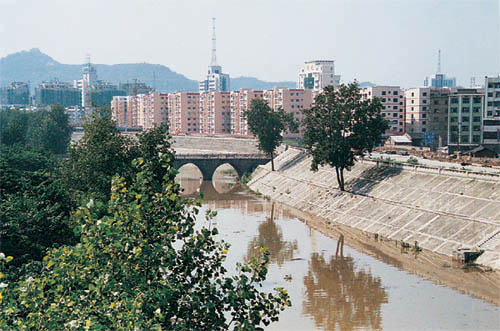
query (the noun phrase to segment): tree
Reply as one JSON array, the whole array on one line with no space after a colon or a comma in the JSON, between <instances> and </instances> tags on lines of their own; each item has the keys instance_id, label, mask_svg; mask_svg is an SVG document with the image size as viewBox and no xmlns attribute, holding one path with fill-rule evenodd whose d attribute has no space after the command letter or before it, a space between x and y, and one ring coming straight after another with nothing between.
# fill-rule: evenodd
<instances>
[{"instance_id":1,"label":"tree","mask_svg":"<svg viewBox=\"0 0 500 331\"><path fill-rule=\"evenodd\" d=\"M26 133L28 129L28 118L25 112L17 109L8 109L6 110L0 110L0 144L8 145L8 146L16 144L25 144Z\"/></svg>"},{"instance_id":2,"label":"tree","mask_svg":"<svg viewBox=\"0 0 500 331\"><path fill-rule=\"evenodd\" d=\"M111 186L111 179L115 174L119 174L125 177L130 178L131 163L133 159L130 148L133 143L130 139L120 134L108 111L104 110L95 112L88 117L83 125L85 133L81 140L69 148L68 152L69 158L66 163L64 171L69 186L85 195L104 201L108 199Z\"/></svg>"},{"instance_id":3,"label":"tree","mask_svg":"<svg viewBox=\"0 0 500 331\"><path fill-rule=\"evenodd\" d=\"M20 328L44 330L61 329L127 329L150 330L224 330L234 327L239 330L256 329L278 319L278 313L290 304L287 292L279 287L274 294L257 290L266 277L268 254L263 248L262 255L239 267L235 275L229 277L223 263L227 254L228 244L214 240L217 229L208 227L195 227L195 219L201 202L181 197L180 185L174 181L177 171L173 168L174 153L168 152L153 160L136 159L136 175L130 183L120 176L114 177L110 198L102 215L102 203L91 200L83 204L72 216L78 225L76 229L81 235L80 244L55 248L44 257L41 272L23 276L19 281L9 281L0 286L0 310L2 314L0 330ZM0 254L0 271L13 258ZM159 169L164 173L161 182L156 179Z\"/></svg>"},{"instance_id":4,"label":"tree","mask_svg":"<svg viewBox=\"0 0 500 331\"><path fill-rule=\"evenodd\" d=\"M43 110L30 114L30 121L26 139L29 144L35 148L47 150L55 154L65 154L71 138L72 130L69 124L69 116L66 114L63 106L57 104L49 110Z\"/></svg>"},{"instance_id":5,"label":"tree","mask_svg":"<svg viewBox=\"0 0 500 331\"><path fill-rule=\"evenodd\" d=\"M71 197L71 193L59 173L57 161L49 154L43 153L21 145L0 147L0 251L15 258L13 264L17 267L27 262L35 260L41 260L48 248L74 243L78 240L74 235L69 222L69 216L72 209L75 205Z\"/></svg>"},{"instance_id":6,"label":"tree","mask_svg":"<svg viewBox=\"0 0 500 331\"><path fill-rule=\"evenodd\" d=\"M0 143L8 146L18 144L29 146L39 150L45 150L57 154L64 154L71 139L71 130L68 117L63 107L59 105L55 105L49 110L42 110L34 112L28 112L15 109L0 111Z\"/></svg>"},{"instance_id":7,"label":"tree","mask_svg":"<svg viewBox=\"0 0 500 331\"><path fill-rule=\"evenodd\" d=\"M307 151L312 157L311 169L316 172L319 166L328 165L335 168L339 187L342 192L345 188L344 177L344 170L348 170L355 164L355 157L371 151L379 143L381 136L389 126L379 113L383 106L378 98L371 100L362 100L357 82L346 85L342 84L336 91L333 87L326 87L323 92L317 96L313 107L304 111L305 116L304 123L305 128L304 135L304 141Z\"/></svg>"},{"instance_id":8,"label":"tree","mask_svg":"<svg viewBox=\"0 0 500 331\"><path fill-rule=\"evenodd\" d=\"M261 151L271 157L272 171L274 171L274 156L276 148L280 145L283 139L283 133L288 130L291 132L297 132L298 128L298 122L295 121L292 113L287 113L281 108L275 111L263 100L259 99L253 99L250 108L245 113L250 131L257 137L259 142L258 146Z\"/></svg>"}]
</instances>

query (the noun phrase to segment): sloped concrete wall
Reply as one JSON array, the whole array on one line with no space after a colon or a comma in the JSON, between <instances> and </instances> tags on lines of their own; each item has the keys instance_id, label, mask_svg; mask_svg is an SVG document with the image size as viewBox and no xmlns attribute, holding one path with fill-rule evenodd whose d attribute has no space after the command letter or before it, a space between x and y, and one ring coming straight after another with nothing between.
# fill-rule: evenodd
<instances>
[{"instance_id":1,"label":"sloped concrete wall","mask_svg":"<svg viewBox=\"0 0 500 331\"><path fill-rule=\"evenodd\" d=\"M435 168L406 166L388 166L369 161L359 162L349 171L345 172L346 192L339 191L334 169L327 167L320 168L317 172L310 171L310 159L300 151L291 149L279 156L276 161L278 171L270 172L270 165L260 166L254 173L249 185L251 189L275 200L320 217L324 218L326 222L336 222L370 233L376 233L386 238L413 244L416 240L419 246L431 251L451 256L454 249L463 247L472 248L477 247L488 251L482 258L484 263L500 270L500 176L473 174L452 170L439 170Z\"/></svg>"}]
</instances>

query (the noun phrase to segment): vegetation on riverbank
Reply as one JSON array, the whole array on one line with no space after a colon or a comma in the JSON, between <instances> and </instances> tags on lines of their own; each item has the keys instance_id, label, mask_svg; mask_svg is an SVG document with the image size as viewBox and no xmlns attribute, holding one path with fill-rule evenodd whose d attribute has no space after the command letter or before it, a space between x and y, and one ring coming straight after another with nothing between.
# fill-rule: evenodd
<instances>
[{"instance_id":1,"label":"vegetation on riverbank","mask_svg":"<svg viewBox=\"0 0 500 331\"><path fill-rule=\"evenodd\" d=\"M218 230L213 227L194 228L201 200L182 197L179 184L175 182L174 155L171 149L167 126L161 126L139 135L137 141L127 140L118 133L107 112L94 114L85 125L85 135L80 142L69 148L68 160L56 159L47 151L41 152L19 141L1 146L0 175L0 208L2 245L0 249L0 329L183 329L258 329L278 319L279 312L291 304L286 290L278 287L272 294L258 290L267 275L268 252L263 247L259 255L245 264L238 264L236 272L230 274L223 265L229 248L227 243L213 239ZM10 129L22 138L23 126L10 125Z\"/></svg>"}]
</instances>

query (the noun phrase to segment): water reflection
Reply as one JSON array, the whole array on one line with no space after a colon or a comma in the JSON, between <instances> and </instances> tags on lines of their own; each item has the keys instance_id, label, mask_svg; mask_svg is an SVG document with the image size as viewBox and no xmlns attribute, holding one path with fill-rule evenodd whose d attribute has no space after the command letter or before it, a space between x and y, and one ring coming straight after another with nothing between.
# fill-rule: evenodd
<instances>
[{"instance_id":1,"label":"water reflection","mask_svg":"<svg viewBox=\"0 0 500 331\"><path fill-rule=\"evenodd\" d=\"M323 328L332 329L351 330L357 328L381 329L382 323L381 305L388 302L388 297L379 277L374 277L369 273L363 270L355 271L355 261L350 257L339 258L331 257L328 262L323 255L316 252L311 254L308 274L304 277L305 297L303 308L303 313L313 317L316 325Z\"/></svg>"},{"instance_id":2,"label":"water reflection","mask_svg":"<svg viewBox=\"0 0 500 331\"><path fill-rule=\"evenodd\" d=\"M262 246L266 247L269 251L270 263L274 263L281 267L285 261L289 261L293 259L294 253L298 248L297 240L289 241L285 241L283 238L283 234L280 226L277 225L274 221L274 202L271 207L271 212L270 217L267 217L265 221L259 224L258 229L258 233L248 244L246 260L247 262L253 257L258 257L260 253L259 249Z\"/></svg>"},{"instance_id":3,"label":"water reflection","mask_svg":"<svg viewBox=\"0 0 500 331\"><path fill-rule=\"evenodd\" d=\"M261 243L269 248L270 254L268 278L263 285L267 292L278 286L286 288L291 296L292 306L281 313L279 323L269 325L265 330L364 329L497 329L499 321L497 308L398 270L404 266L380 247L379 242L369 241L364 237L354 242L352 236L346 236L345 255L350 257L335 259L336 240L324 236L308 225L309 219L299 221L292 210L249 194L237 183L227 192L218 193L215 184L217 180L200 183L199 189L204 196L204 208L216 209L219 213L216 219L221 239L227 240L231 245L228 256L227 265L230 270L235 264L256 255ZM477 278L466 278L467 274L450 275L444 271L438 274L445 280L456 276L459 281L466 281L478 287ZM385 263L352 249L352 244ZM489 291L498 281L486 283ZM435 273L437 263L430 266ZM198 195L195 188L193 195Z\"/></svg>"}]
</instances>

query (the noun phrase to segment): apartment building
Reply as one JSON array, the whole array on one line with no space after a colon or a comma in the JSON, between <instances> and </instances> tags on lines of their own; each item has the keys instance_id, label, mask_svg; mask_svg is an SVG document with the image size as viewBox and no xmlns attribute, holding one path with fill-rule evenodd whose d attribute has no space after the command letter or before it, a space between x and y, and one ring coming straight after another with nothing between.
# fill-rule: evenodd
<instances>
[{"instance_id":1,"label":"apartment building","mask_svg":"<svg viewBox=\"0 0 500 331\"><path fill-rule=\"evenodd\" d=\"M372 87L367 87L362 89L361 92L363 99L367 100L371 100L376 97L380 99L383 106L381 113L382 117L388 121L389 127L385 134L387 136L404 134L405 124L405 118L404 95L402 89L398 86L376 86Z\"/></svg>"},{"instance_id":2,"label":"apartment building","mask_svg":"<svg viewBox=\"0 0 500 331\"><path fill-rule=\"evenodd\" d=\"M81 103L81 93L79 89L73 87L73 85L69 83L61 82L56 80L49 82L42 82L35 90L35 104L38 106L50 106L55 104L59 104L65 107L75 106L79 106Z\"/></svg>"},{"instance_id":3,"label":"apartment building","mask_svg":"<svg viewBox=\"0 0 500 331\"><path fill-rule=\"evenodd\" d=\"M427 143L435 147L441 147L447 145L448 137L448 109L449 97L453 89L447 88L430 89L430 108L429 121L430 123L428 132L432 135L428 140Z\"/></svg>"},{"instance_id":4,"label":"apartment building","mask_svg":"<svg viewBox=\"0 0 500 331\"><path fill-rule=\"evenodd\" d=\"M133 127L133 117L132 108L133 96L114 96L111 102L111 111L113 120L117 123L117 126L122 127Z\"/></svg>"},{"instance_id":5,"label":"apartment building","mask_svg":"<svg viewBox=\"0 0 500 331\"><path fill-rule=\"evenodd\" d=\"M30 99L29 84L22 82L11 82L8 87L0 88L0 105L27 105L31 104Z\"/></svg>"},{"instance_id":6,"label":"apartment building","mask_svg":"<svg viewBox=\"0 0 500 331\"><path fill-rule=\"evenodd\" d=\"M430 116L430 88L426 87L427 88L412 88L405 91L405 103L406 101L405 110L405 127L406 133L410 134L414 142L418 145L423 142L425 133L429 131L430 124L429 120Z\"/></svg>"},{"instance_id":7,"label":"apartment building","mask_svg":"<svg viewBox=\"0 0 500 331\"><path fill-rule=\"evenodd\" d=\"M168 103L168 93L153 92L149 93L150 97L150 104L152 108L152 114L151 119L152 121L148 127L156 126L164 123L168 123L169 114Z\"/></svg>"},{"instance_id":8,"label":"apartment building","mask_svg":"<svg viewBox=\"0 0 500 331\"><path fill-rule=\"evenodd\" d=\"M208 92L200 93L199 100L199 116L200 120L199 123L200 133L205 134L231 134L231 97L230 92L215 91L213 92Z\"/></svg>"},{"instance_id":9,"label":"apartment building","mask_svg":"<svg viewBox=\"0 0 500 331\"><path fill-rule=\"evenodd\" d=\"M170 132L173 134L198 133L200 132L200 93L182 92L168 94L168 114L170 125Z\"/></svg>"},{"instance_id":10,"label":"apartment building","mask_svg":"<svg viewBox=\"0 0 500 331\"><path fill-rule=\"evenodd\" d=\"M485 77L485 93L483 117L483 144L491 146L498 153L500 153L500 75L496 77Z\"/></svg>"},{"instance_id":11,"label":"apartment building","mask_svg":"<svg viewBox=\"0 0 500 331\"><path fill-rule=\"evenodd\" d=\"M263 95L263 99L268 102L271 108L276 110L282 108L287 113L292 113L295 119L302 123L303 117L303 110L311 108L313 101L313 91L308 89L298 89L276 88L272 90L264 91ZM303 136L302 127L299 133L286 132L284 136L286 138L298 138Z\"/></svg>"},{"instance_id":12,"label":"apartment building","mask_svg":"<svg viewBox=\"0 0 500 331\"><path fill-rule=\"evenodd\" d=\"M264 91L259 90L245 89L241 89L238 91L234 91L230 93L230 112L231 134L246 136L251 136L252 134L249 130L247 121L245 113L250 107L253 99L263 99Z\"/></svg>"},{"instance_id":13,"label":"apartment building","mask_svg":"<svg viewBox=\"0 0 500 331\"><path fill-rule=\"evenodd\" d=\"M316 91L321 91L327 86L332 86L337 87L340 83L340 75L335 75L335 68L333 60L315 60L313 61L306 61L303 66L299 71L297 85L297 89L308 89Z\"/></svg>"},{"instance_id":14,"label":"apartment building","mask_svg":"<svg viewBox=\"0 0 500 331\"><path fill-rule=\"evenodd\" d=\"M478 146L482 140L482 118L484 103L484 92L479 89L457 89L457 91L449 96L448 109L448 147L452 150L468 150L472 147Z\"/></svg>"}]
</instances>

